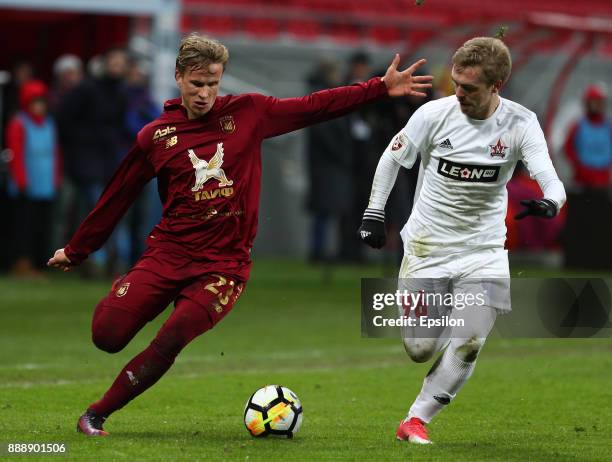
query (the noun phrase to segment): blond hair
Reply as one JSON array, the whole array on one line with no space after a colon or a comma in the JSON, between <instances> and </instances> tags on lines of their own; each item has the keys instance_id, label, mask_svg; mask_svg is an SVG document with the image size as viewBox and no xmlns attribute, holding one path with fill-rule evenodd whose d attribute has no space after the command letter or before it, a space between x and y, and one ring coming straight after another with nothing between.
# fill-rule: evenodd
<instances>
[{"instance_id":1,"label":"blond hair","mask_svg":"<svg viewBox=\"0 0 612 462\"><path fill-rule=\"evenodd\" d=\"M485 82L489 85L493 85L501 81L503 85L508 79L510 75L512 65L510 52L508 48L500 39L491 37L476 37L465 42L455 53L452 58L452 62L456 67L461 68L477 66L481 67Z\"/></svg>"},{"instance_id":2,"label":"blond hair","mask_svg":"<svg viewBox=\"0 0 612 462\"><path fill-rule=\"evenodd\" d=\"M176 60L176 70L182 75L187 68L197 69L209 64L217 63L222 64L224 69L229 57L229 53L226 47L218 41L208 37L203 36L197 33L193 32L181 40L178 53Z\"/></svg>"}]
</instances>

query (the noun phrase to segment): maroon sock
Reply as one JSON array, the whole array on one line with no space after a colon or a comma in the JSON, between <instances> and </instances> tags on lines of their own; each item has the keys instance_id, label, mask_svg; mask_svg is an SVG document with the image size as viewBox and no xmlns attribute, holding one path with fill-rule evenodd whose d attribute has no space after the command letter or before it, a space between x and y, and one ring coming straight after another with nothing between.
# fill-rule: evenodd
<instances>
[{"instance_id":1,"label":"maroon sock","mask_svg":"<svg viewBox=\"0 0 612 462\"><path fill-rule=\"evenodd\" d=\"M115 411L123 407L130 401L142 393L158 381L172 365L172 361L159 354L152 343L143 351L131 360L121 371L110 388L105 394L102 399L87 407L98 414L106 417Z\"/></svg>"}]
</instances>

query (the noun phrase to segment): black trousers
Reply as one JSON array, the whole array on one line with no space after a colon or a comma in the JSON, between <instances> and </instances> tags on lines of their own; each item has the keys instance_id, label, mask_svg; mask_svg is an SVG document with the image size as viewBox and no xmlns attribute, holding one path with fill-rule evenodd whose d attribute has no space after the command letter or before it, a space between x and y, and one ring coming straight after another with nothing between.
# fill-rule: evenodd
<instances>
[{"instance_id":1,"label":"black trousers","mask_svg":"<svg viewBox=\"0 0 612 462\"><path fill-rule=\"evenodd\" d=\"M567 222L562 237L565 267L573 269L600 270L612 270L612 202L606 190L589 189L577 194L568 194L567 207Z\"/></svg>"},{"instance_id":2,"label":"black trousers","mask_svg":"<svg viewBox=\"0 0 612 462\"><path fill-rule=\"evenodd\" d=\"M43 268L51 254L51 234L53 227L54 219L53 200L35 200L21 196L12 200L12 240L11 244L13 261L20 258L27 257L37 268Z\"/></svg>"}]
</instances>

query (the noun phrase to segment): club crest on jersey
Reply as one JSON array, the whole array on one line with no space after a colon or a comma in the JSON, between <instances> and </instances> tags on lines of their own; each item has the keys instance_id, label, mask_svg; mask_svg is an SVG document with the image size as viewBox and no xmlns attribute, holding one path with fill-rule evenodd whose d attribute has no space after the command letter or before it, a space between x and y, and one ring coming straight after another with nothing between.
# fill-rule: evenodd
<instances>
[{"instance_id":1,"label":"club crest on jersey","mask_svg":"<svg viewBox=\"0 0 612 462\"><path fill-rule=\"evenodd\" d=\"M490 153L491 157L505 158L505 152L507 148L508 150L508 146L504 146L502 142L500 137L495 145L490 145L488 146L492 149Z\"/></svg>"},{"instance_id":2,"label":"club crest on jersey","mask_svg":"<svg viewBox=\"0 0 612 462\"><path fill-rule=\"evenodd\" d=\"M437 172L441 175L458 181L469 182L491 183L497 181L499 174L500 166L490 166L466 164L462 164L449 161L445 159L439 159Z\"/></svg>"},{"instance_id":3,"label":"club crest on jersey","mask_svg":"<svg viewBox=\"0 0 612 462\"><path fill-rule=\"evenodd\" d=\"M118 297L122 297L126 295L130 286L130 283L128 282L121 284L117 289L115 293L116 296Z\"/></svg>"},{"instance_id":4,"label":"club crest on jersey","mask_svg":"<svg viewBox=\"0 0 612 462\"><path fill-rule=\"evenodd\" d=\"M220 118L219 121L221 128L221 130L225 133L231 134L235 131L236 127L233 117L233 116L229 115L231 116L225 116Z\"/></svg>"},{"instance_id":5,"label":"club crest on jersey","mask_svg":"<svg viewBox=\"0 0 612 462\"><path fill-rule=\"evenodd\" d=\"M223 163L223 157L224 155L223 142L217 144L217 148L216 152L208 162L197 157L193 149L188 149L188 155L195 171L195 185L190 189L194 192L201 190L206 182L210 179L215 179L219 181L219 188L233 185L233 181L228 180L224 171L221 167Z\"/></svg>"},{"instance_id":6,"label":"club crest on jersey","mask_svg":"<svg viewBox=\"0 0 612 462\"><path fill-rule=\"evenodd\" d=\"M403 134L398 134L394 139L391 148L392 151L397 151L399 150L407 144L405 138Z\"/></svg>"}]
</instances>

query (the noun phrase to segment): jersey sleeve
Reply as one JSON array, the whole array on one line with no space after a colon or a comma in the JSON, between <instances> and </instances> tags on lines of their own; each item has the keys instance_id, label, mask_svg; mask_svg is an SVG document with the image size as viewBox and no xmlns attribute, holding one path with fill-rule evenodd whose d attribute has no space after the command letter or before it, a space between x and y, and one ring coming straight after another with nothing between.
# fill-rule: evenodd
<instances>
[{"instance_id":1,"label":"jersey sleeve","mask_svg":"<svg viewBox=\"0 0 612 462\"><path fill-rule=\"evenodd\" d=\"M394 137L386 148L385 153L389 154L396 162L408 169L412 167L416 161L418 154L426 149L429 145L429 127L425 117L425 112L422 105L410 118L404 128Z\"/></svg>"},{"instance_id":2,"label":"jersey sleeve","mask_svg":"<svg viewBox=\"0 0 612 462\"><path fill-rule=\"evenodd\" d=\"M377 166L373 180L372 185L368 208L375 210L384 211L386 203L396 180L400 167L400 165L385 151L382 155Z\"/></svg>"},{"instance_id":3,"label":"jersey sleeve","mask_svg":"<svg viewBox=\"0 0 612 462\"><path fill-rule=\"evenodd\" d=\"M530 173L532 179L541 172L554 169L548 150L547 144L542 130L535 114L532 114L531 120L527 123L520 145L520 155L522 160Z\"/></svg>"},{"instance_id":4,"label":"jersey sleeve","mask_svg":"<svg viewBox=\"0 0 612 462\"><path fill-rule=\"evenodd\" d=\"M106 187L92 211L80 226L64 250L66 255L73 264L78 264L90 254L101 247L108 238L116 225L138 196L145 184L155 176L154 168L148 160L145 153L137 142L130 150L123 160Z\"/></svg>"},{"instance_id":5,"label":"jersey sleeve","mask_svg":"<svg viewBox=\"0 0 612 462\"><path fill-rule=\"evenodd\" d=\"M535 175L535 178L543 194L543 198L551 200L555 202L557 206L557 214L566 202L566 197L565 188L554 170L545 170Z\"/></svg>"},{"instance_id":6,"label":"jersey sleeve","mask_svg":"<svg viewBox=\"0 0 612 462\"><path fill-rule=\"evenodd\" d=\"M352 85L319 91L306 96L294 98L279 98L255 94L251 95L257 111L261 118L260 122L262 137L267 138L276 136L347 114L362 105L388 95L386 86L380 77L375 77L366 82Z\"/></svg>"}]
</instances>

